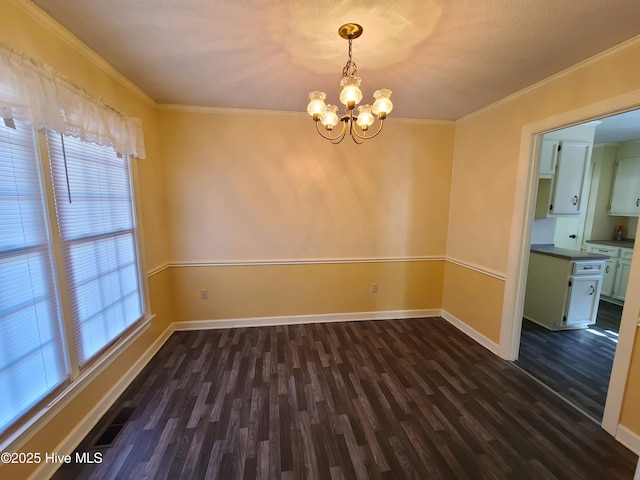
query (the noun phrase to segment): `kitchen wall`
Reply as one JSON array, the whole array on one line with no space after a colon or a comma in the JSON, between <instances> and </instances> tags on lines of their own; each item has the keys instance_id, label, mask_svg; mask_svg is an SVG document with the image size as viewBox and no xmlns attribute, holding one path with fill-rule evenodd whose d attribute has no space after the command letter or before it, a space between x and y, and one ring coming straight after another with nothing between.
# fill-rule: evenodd
<instances>
[{"instance_id":1,"label":"kitchen wall","mask_svg":"<svg viewBox=\"0 0 640 480\"><path fill-rule=\"evenodd\" d=\"M616 156L620 148L633 149L640 157L640 142L624 142L624 144L600 144L594 146L592 157L593 167L589 195L589 207L586 213L584 237L585 240L601 240L614 239L616 230L618 225L623 226L623 237L629 239L635 238L639 218L635 217L609 216L609 205L613 180Z\"/></svg>"},{"instance_id":2,"label":"kitchen wall","mask_svg":"<svg viewBox=\"0 0 640 480\"><path fill-rule=\"evenodd\" d=\"M358 146L347 138L339 148L320 138L310 117L305 114L210 109L166 106L160 112L160 146L167 169L166 182L173 287L175 292L177 320L205 320L388 311L407 312L441 308L454 130L454 122L389 119L380 137ZM199 299L201 289L208 289L209 299ZM377 293L370 292L372 283L379 285Z\"/></svg>"}]
</instances>

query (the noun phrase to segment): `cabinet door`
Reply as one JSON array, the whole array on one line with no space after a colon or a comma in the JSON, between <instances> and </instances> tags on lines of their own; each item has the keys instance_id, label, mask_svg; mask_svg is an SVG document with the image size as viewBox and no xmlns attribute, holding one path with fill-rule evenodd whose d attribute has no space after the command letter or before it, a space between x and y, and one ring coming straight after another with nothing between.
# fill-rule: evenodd
<instances>
[{"instance_id":1,"label":"cabinet door","mask_svg":"<svg viewBox=\"0 0 640 480\"><path fill-rule=\"evenodd\" d=\"M625 300L631 265L631 260L627 260L619 259L618 262L618 267L616 271L616 274L614 283L613 298L620 300Z\"/></svg>"},{"instance_id":2,"label":"cabinet door","mask_svg":"<svg viewBox=\"0 0 640 480\"><path fill-rule=\"evenodd\" d=\"M565 216L557 218L555 231L553 240L555 247L573 250L580 250L580 245L582 244L581 223L582 218L579 216Z\"/></svg>"},{"instance_id":3,"label":"cabinet door","mask_svg":"<svg viewBox=\"0 0 640 480\"><path fill-rule=\"evenodd\" d=\"M602 276L571 276L570 282L565 322L567 326L584 325L595 323L600 295Z\"/></svg>"},{"instance_id":4,"label":"cabinet door","mask_svg":"<svg viewBox=\"0 0 640 480\"><path fill-rule=\"evenodd\" d=\"M562 141L560 144L555 177L554 176L553 187L549 212L553 215L581 215L582 197L583 189L590 152L590 145L587 143Z\"/></svg>"},{"instance_id":5,"label":"cabinet door","mask_svg":"<svg viewBox=\"0 0 640 480\"><path fill-rule=\"evenodd\" d=\"M617 259L610 259L605 261L605 268L602 282L601 295L611 297L613 293L615 275L618 263Z\"/></svg>"},{"instance_id":6,"label":"cabinet door","mask_svg":"<svg viewBox=\"0 0 640 480\"><path fill-rule=\"evenodd\" d=\"M540 168L539 177L545 178L549 178L553 177L555 173L557 153L559 144L559 140L551 140L543 139L540 157Z\"/></svg>"},{"instance_id":7,"label":"cabinet door","mask_svg":"<svg viewBox=\"0 0 640 480\"><path fill-rule=\"evenodd\" d=\"M616 170L612 189L610 207L610 215L628 216L640 216L640 157L630 157L619 159L616 164Z\"/></svg>"}]
</instances>

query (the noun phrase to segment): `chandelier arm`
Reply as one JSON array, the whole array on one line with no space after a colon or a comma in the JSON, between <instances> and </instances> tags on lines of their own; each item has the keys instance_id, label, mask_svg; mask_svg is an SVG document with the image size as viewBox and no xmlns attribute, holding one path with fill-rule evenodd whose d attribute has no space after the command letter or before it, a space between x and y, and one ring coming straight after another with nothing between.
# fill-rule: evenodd
<instances>
[{"instance_id":1,"label":"chandelier arm","mask_svg":"<svg viewBox=\"0 0 640 480\"><path fill-rule=\"evenodd\" d=\"M381 132L384 125L384 120L380 119L380 125L378 125L378 129L373 135L367 136L367 134L368 130L364 131L365 130L361 130L364 134L365 135L360 135L356 127L353 127L352 132L352 136L354 135L359 138L363 140L369 140L373 138Z\"/></svg>"},{"instance_id":2,"label":"chandelier arm","mask_svg":"<svg viewBox=\"0 0 640 480\"><path fill-rule=\"evenodd\" d=\"M379 126L377 130L373 135L367 136L365 130L364 135L360 135L355 127L354 127L352 131L354 135L363 140L371 139L377 136L381 131L383 127L384 123L384 119L380 119L380 121Z\"/></svg>"},{"instance_id":3,"label":"chandelier arm","mask_svg":"<svg viewBox=\"0 0 640 480\"><path fill-rule=\"evenodd\" d=\"M348 119L349 127L349 134L354 142L359 145L364 143L365 138L358 134L354 116L353 113L353 109L349 111L349 121Z\"/></svg>"},{"instance_id":4,"label":"chandelier arm","mask_svg":"<svg viewBox=\"0 0 640 480\"><path fill-rule=\"evenodd\" d=\"M357 133L355 129L356 128L352 128L352 132L350 136L351 136L352 140L357 144L360 145L364 142L366 138L359 135Z\"/></svg>"},{"instance_id":5,"label":"chandelier arm","mask_svg":"<svg viewBox=\"0 0 640 480\"><path fill-rule=\"evenodd\" d=\"M316 124L316 129L320 136L330 141L334 144L338 144L339 143L344 139L346 132L345 124L343 124L341 133L333 137L330 135L326 135L320 130L319 125L320 122L315 122Z\"/></svg>"},{"instance_id":6,"label":"chandelier arm","mask_svg":"<svg viewBox=\"0 0 640 480\"><path fill-rule=\"evenodd\" d=\"M331 143L335 145L341 143L344 139L346 135L347 131L347 127L346 123L343 123L342 128L342 130L338 140L332 140Z\"/></svg>"}]
</instances>

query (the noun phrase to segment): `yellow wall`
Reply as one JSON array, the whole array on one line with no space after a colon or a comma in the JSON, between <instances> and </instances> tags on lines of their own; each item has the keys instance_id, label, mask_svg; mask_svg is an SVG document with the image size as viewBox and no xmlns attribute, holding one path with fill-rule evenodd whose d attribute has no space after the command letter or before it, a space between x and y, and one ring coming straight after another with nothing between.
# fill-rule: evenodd
<instances>
[{"instance_id":1,"label":"yellow wall","mask_svg":"<svg viewBox=\"0 0 640 480\"><path fill-rule=\"evenodd\" d=\"M640 45L636 40L618 48L615 53L601 56L530 89L458 121L456 127L449 224L447 240L447 256L460 262L503 274L507 271L510 249L517 249L519 245L510 243L522 129L527 125L637 90L640 86ZM459 319L471 326L483 335L496 341L500 333L504 296L491 275L481 278L470 272L462 274L459 268L446 268L442 307L447 311L459 311ZM640 403L633 403L633 394L628 387L625 392L623 424L640 435ZM465 298L465 310L460 310L461 291L476 292ZM632 277L640 276L640 263L635 262L632 267ZM637 371L639 356L636 351L632 371ZM479 310L490 313L480 317L476 315ZM508 283L516 280L507 278Z\"/></svg>"},{"instance_id":2,"label":"yellow wall","mask_svg":"<svg viewBox=\"0 0 640 480\"><path fill-rule=\"evenodd\" d=\"M176 320L180 321L272 317L389 311L407 311L441 309L444 261L407 261L402 262L384 262L254 265L229 266L184 267L171 269L173 292L176 299ZM203 287L209 290L209 300L200 300L200 291ZM378 283L378 293L371 293L371 283Z\"/></svg>"},{"instance_id":3,"label":"yellow wall","mask_svg":"<svg viewBox=\"0 0 640 480\"><path fill-rule=\"evenodd\" d=\"M142 223L141 227L144 238L144 262L150 269L168 263L169 247L166 235L167 228L164 203L162 166L158 148L157 116L155 104L134 89L124 87L121 79L107 65L103 68L97 66L94 55L49 20L29 2L10 2L5 0L0 3L0 41L40 62L49 64L65 78L84 87L89 92L104 99L107 103L130 116L142 118L148 159L137 161L138 185ZM168 269L153 276L149 283L150 298L152 310L156 315L150 326L138 340L134 343L31 440L21 447L22 452L53 452L79 423L157 339L172 321L172 310ZM0 468L0 477L5 478L27 478L36 465L5 465Z\"/></svg>"},{"instance_id":4,"label":"yellow wall","mask_svg":"<svg viewBox=\"0 0 640 480\"><path fill-rule=\"evenodd\" d=\"M171 241L172 280L175 291L177 319L189 320L440 308L450 186L454 123L390 119L381 136L357 147L348 138L337 148L319 137L309 116L292 114L194 110L166 107L160 114L161 151L167 168L166 185ZM209 289L209 300L200 300L200 289ZM371 283L379 283L379 293L370 293ZM380 263L381 258L395 261Z\"/></svg>"},{"instance_id":5,"label":"yellow wall","mask_svg":"<svg viewBox=\"0 0 640 480\"><path fill-rule=\"evenodd\" d=\"M345 258L409 257L445 254L454 128L454 123L389 119L380 137L358 147L346 139L338 148L320 138L309 116L280 113L223 113L171 109L162 111L160 117L161 151L167 167L166 184L172 262L195 262Z\"/></svg>"},{"instance_id":6,"label":"yellow wall","mask_svg":"<svg viewBox=\"0 0 640 480\"><path fill-rule=\"evenodd\" d=\"M500 318L502 310L502 302L504 294L504 280L447 261L446 265L443 290L447 294L443 301L445 310L449 313L483 335L496 344L500 342L500 324L494 320Z\"/></svg>"}]
</instances>

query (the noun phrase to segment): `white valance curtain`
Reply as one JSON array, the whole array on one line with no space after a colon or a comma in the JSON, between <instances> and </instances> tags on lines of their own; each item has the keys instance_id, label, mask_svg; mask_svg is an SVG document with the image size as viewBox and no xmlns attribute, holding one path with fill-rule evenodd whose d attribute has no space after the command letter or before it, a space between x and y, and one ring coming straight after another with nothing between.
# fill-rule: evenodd
<instances>
[{"instance_id":1,"label":"white valance curtain","mask_svg":"<svg viewBox=\"0 0 640 480\"><path fill-rule=\"evenodd\" d=\"M141 158L146 157L141 119L128 117L117 111L83 89L64 79L47 65L37 63L32 59L14 51L5 45L0 44L0 114L7 123L14 119L30 124L37 128L47 128L62 134L68 135L100 145L113 147L116 152Z\"/></svg>"}]
</instances>

